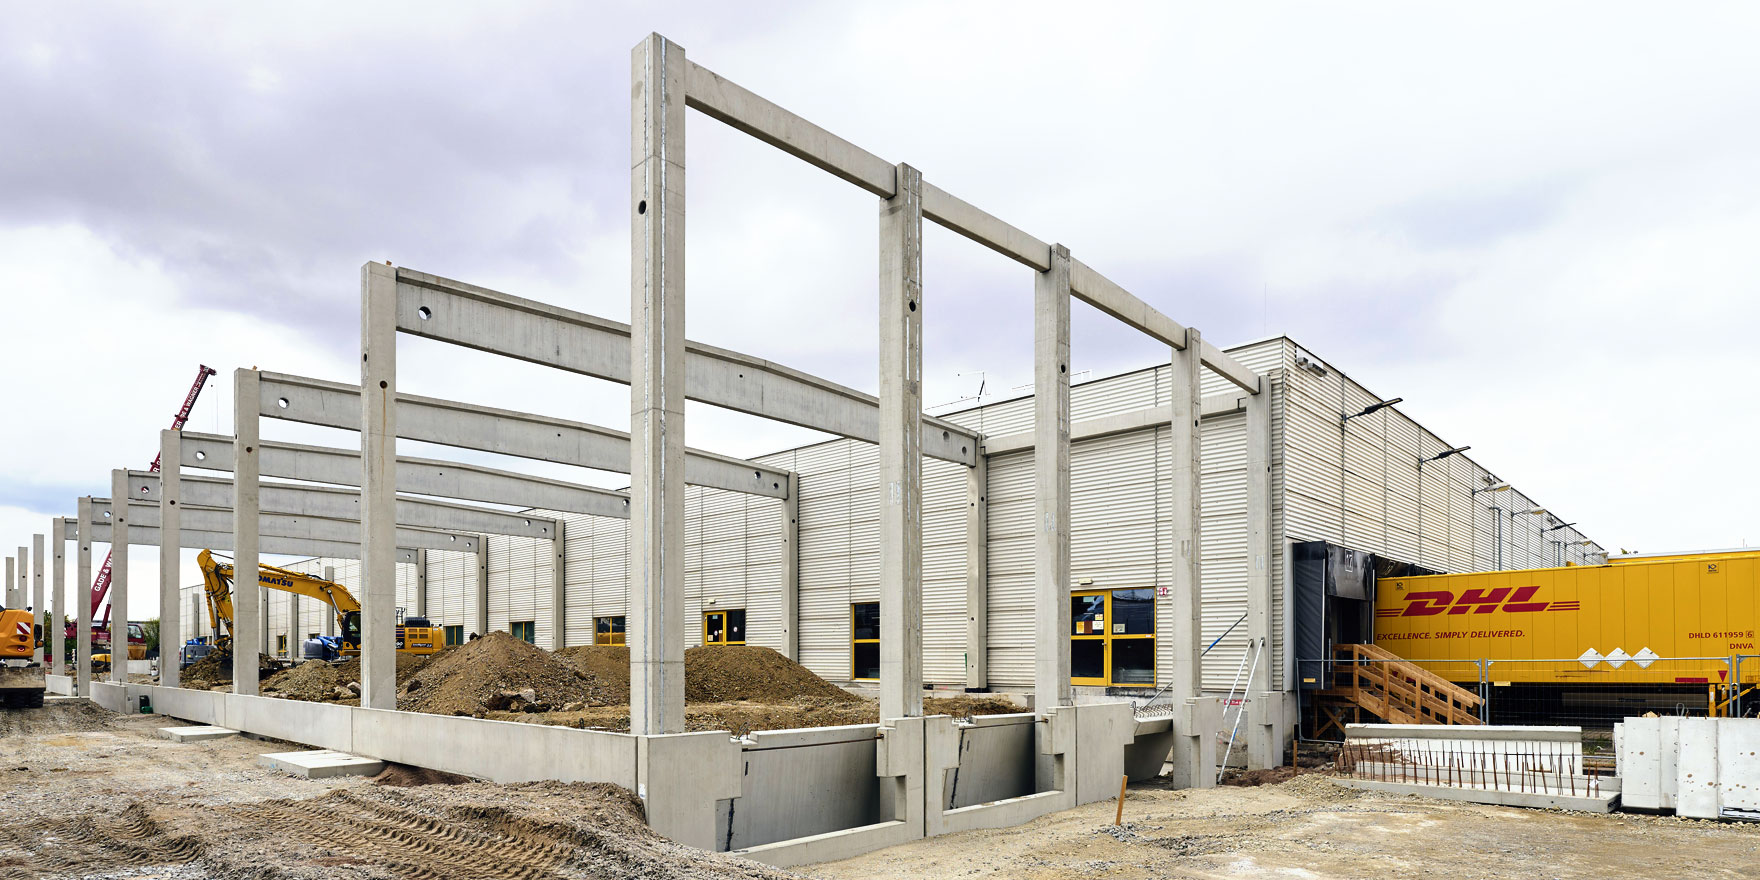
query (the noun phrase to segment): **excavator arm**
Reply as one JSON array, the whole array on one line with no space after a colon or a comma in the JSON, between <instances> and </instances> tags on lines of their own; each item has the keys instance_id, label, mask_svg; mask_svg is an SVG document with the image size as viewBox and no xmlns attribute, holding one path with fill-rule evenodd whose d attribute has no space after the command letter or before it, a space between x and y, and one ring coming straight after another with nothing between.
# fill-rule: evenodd
<instances>
[{"instance_id":1,"label":"excavator arm","mask_svg":"<svg viewBox=\"0 0 1760 880\"><path fill-rule=\"evenodd\" d=\"M313 598L329 606L342 626L350 613L359 613L360 604L343 585L317 577L292 570L262 565L258 575L258 586ZM216 641L230 640L235 628L232 594L234 566L216 561L208 549L198 553L198 563L203 573L211 625L217 636Z\"/></svg>"}]
</instances>

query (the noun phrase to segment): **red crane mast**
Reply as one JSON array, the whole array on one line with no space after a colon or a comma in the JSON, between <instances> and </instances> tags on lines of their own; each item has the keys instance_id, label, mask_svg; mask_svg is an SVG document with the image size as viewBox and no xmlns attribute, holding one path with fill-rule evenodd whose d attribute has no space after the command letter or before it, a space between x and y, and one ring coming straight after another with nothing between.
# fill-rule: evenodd
<instances>
[{"instance_id":1,"label":"red crane mast","mask_svg":"<svg viewBox=\"0 0 1760 880\"><path fill-rule=\"evenodd\" d=\"M108 643L108 626L111 610L105 606L102 621L97 620L98 609L103 608L112 579L112 556L108 554L95 578L91 595L90 611L93 624L95 643L100 630L103 634L103 642ZM216 370L205 365L199 365L198 373L171 425L171 430L180 430L184 427L207 380L217 374ZM160 456L156 454L149 471L157 473L161 467ZM112 499L112 504L125 504L128 499Z\"/></svg>"}]
</instances>

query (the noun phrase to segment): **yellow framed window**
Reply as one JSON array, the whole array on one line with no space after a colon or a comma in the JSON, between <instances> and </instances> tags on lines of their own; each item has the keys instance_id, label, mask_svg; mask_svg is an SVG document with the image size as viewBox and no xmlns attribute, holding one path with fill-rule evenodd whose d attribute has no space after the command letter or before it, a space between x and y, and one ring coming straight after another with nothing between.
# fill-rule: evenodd
<instances>
[{"instance_id":1,"label":"yellow framed window","mask_svg":"<svg viewBox=\"0 0 1760 880\"><path fill-rule=\"evenodd\" d=\"M277 653L282 656L287 656L288 650L288 636L280 633L277 637Z\"/></svg>"},{"instance_id":2,"label":"yellow framed window","mask_svg":"<svg viewBox=\"0 0 1760 880\"><path fill-rule=\"evenodd\" d=\"M511 633L514 637L525 641L529 643L535 643L535 622L531 621L516 621L510 623L510 629Z\"/></svg>"},{"instance_id":3,"label":"yellow framed window","mask_svg":"<svg viewBox=\"0 0 1760 880\"><path fill-rule=\"evenodd\" d=\"M594 645L625 645L625 628L626 616L601 616L596 618Z\"/></svg>"},{"instance_id":4,"label":"yellow framed window","mask_svg":"<svg viewBox=\"0 0 1760 880\"><path fill-rule=\"evenodd\" d=\"M706 612L703 616L703 645L745 645L745 609L728 609Z\"/></svg>"},{"instance_id":5,"label":"yellow framed window","mask_svg":"<svg viewBox=\"0 0 1760 880\"><path fill-rule=\"evenodd\" d=\"M852 655L851 679L861 681L875 681L879 680L880 630L879 603L853 603L851 607L852 639Z\"/></svg>"},{"instance_id":6,"label":"yellow framed window","mask_svg":"<svg viewBox=\"0 0 1760 880\"><path fill-rule=\"evenodd\" d=\"M1085 591L1071 595L1071 684L1090 686L1155 686L1155 613L1153 588L1106 591Z\"/></svg>"}]
</instances>

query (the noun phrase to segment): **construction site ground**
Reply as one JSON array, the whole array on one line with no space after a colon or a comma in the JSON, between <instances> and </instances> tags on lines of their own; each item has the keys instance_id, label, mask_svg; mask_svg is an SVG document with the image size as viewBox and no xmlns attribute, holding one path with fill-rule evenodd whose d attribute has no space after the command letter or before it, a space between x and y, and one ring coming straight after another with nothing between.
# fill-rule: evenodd
<instances>
[{"instance_id":1,"label":"construction site ground","mask_svg":"<svg viewBox=\"0 0 1760 880\"><path fill-rule=\"evenodd\" d=\"M155 728L178 723L158 716L116 716L84 700L58 699L35 711L0 710L0 767L7 794L4 821L0 821L0 876L11 878L157 878L161 880L316 880L320 878L525 878L696 877L765 878L790 876L746 860L704 852L665 841L641 822L639 801L614 786L550 783L499 785L484 783L445 784L438 774L393 767L377 781L356 777L309 780L262 769L256 756L293 747L243 736L183 745L158 738Z\"/></svg>"},{"instance_id":2,"label":"construction site ground","mask_svg":"<svg viewBox=\"0 0 1760 880\"><path fill-rule=\"evenodd\" d=\"M410 768L391 768L380 778L299 779L259 768L255 757L290 745L242 737L179 745L157 737L155 728L176 722L154 716L116 716L82 700L54 699L42 710L0 712L0 765L8 790L6 821L0 823L0 877L191 880L198 878L374 878L783 877L791 874L673 844L647 830L629 793L604 785L464 783ZM1330 878L1754 878L1760 826L1628 814L1596 815L1523 810L1357 792L1314 772L1290 779L1284 771L1254 775L1268 784L1175 792L1159 780L1130 789L1123 826L1113 827L1114 801L1091 804L1009 829L962 833L891 848L846 861L803 867L798 874L823 878L1229 878L1253 877Z\"/></svg>"},{"instance_id":3,"label":"construction site ground","mask_svg":"<svg viewBox=\"0 0 1760 880\"><path fill-rule=\"evenodd\" d=\"M947 835L801 870L824 879L912 880L947 877L1064 880L1071 878L1303 878L1307 880L1445 880L1660 878L1751 878L1759 876L1760 826L1619 813L1609 815L1525 810L1365 792L1346 788L1315 772L1279 783L1172 791L1161 781L1132 787L1126 799L1123 825L1114 828L1115 799L1051 815L1014 828Z\"/></svg>"}]
</instances>

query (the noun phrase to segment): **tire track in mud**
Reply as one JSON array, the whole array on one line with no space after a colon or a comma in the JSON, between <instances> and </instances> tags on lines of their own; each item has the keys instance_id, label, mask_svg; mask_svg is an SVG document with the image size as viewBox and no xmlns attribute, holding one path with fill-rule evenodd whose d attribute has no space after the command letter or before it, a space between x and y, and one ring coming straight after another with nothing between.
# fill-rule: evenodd
<instances>
[{"instance_id":1,"label":"tire track in mud","mask_svg":"<svg viewBox=\"0 0 1760 880\"><path fill-rule=\"evenodd\" d=\"M30 877L76 877L122 868L197 863L219 876L269 880L280 878L392 876L417 880L546 880L550 878L679 876L777 878L793 876L744 860L706 853L667 841L645 826L639 801L622 789L607 785L546 783L510 785L477 784L340 790L310 799L167 806L132 803L112 810L67 817L16 817L0 826L0 875Z\"/></svg>"}]
</instances>

